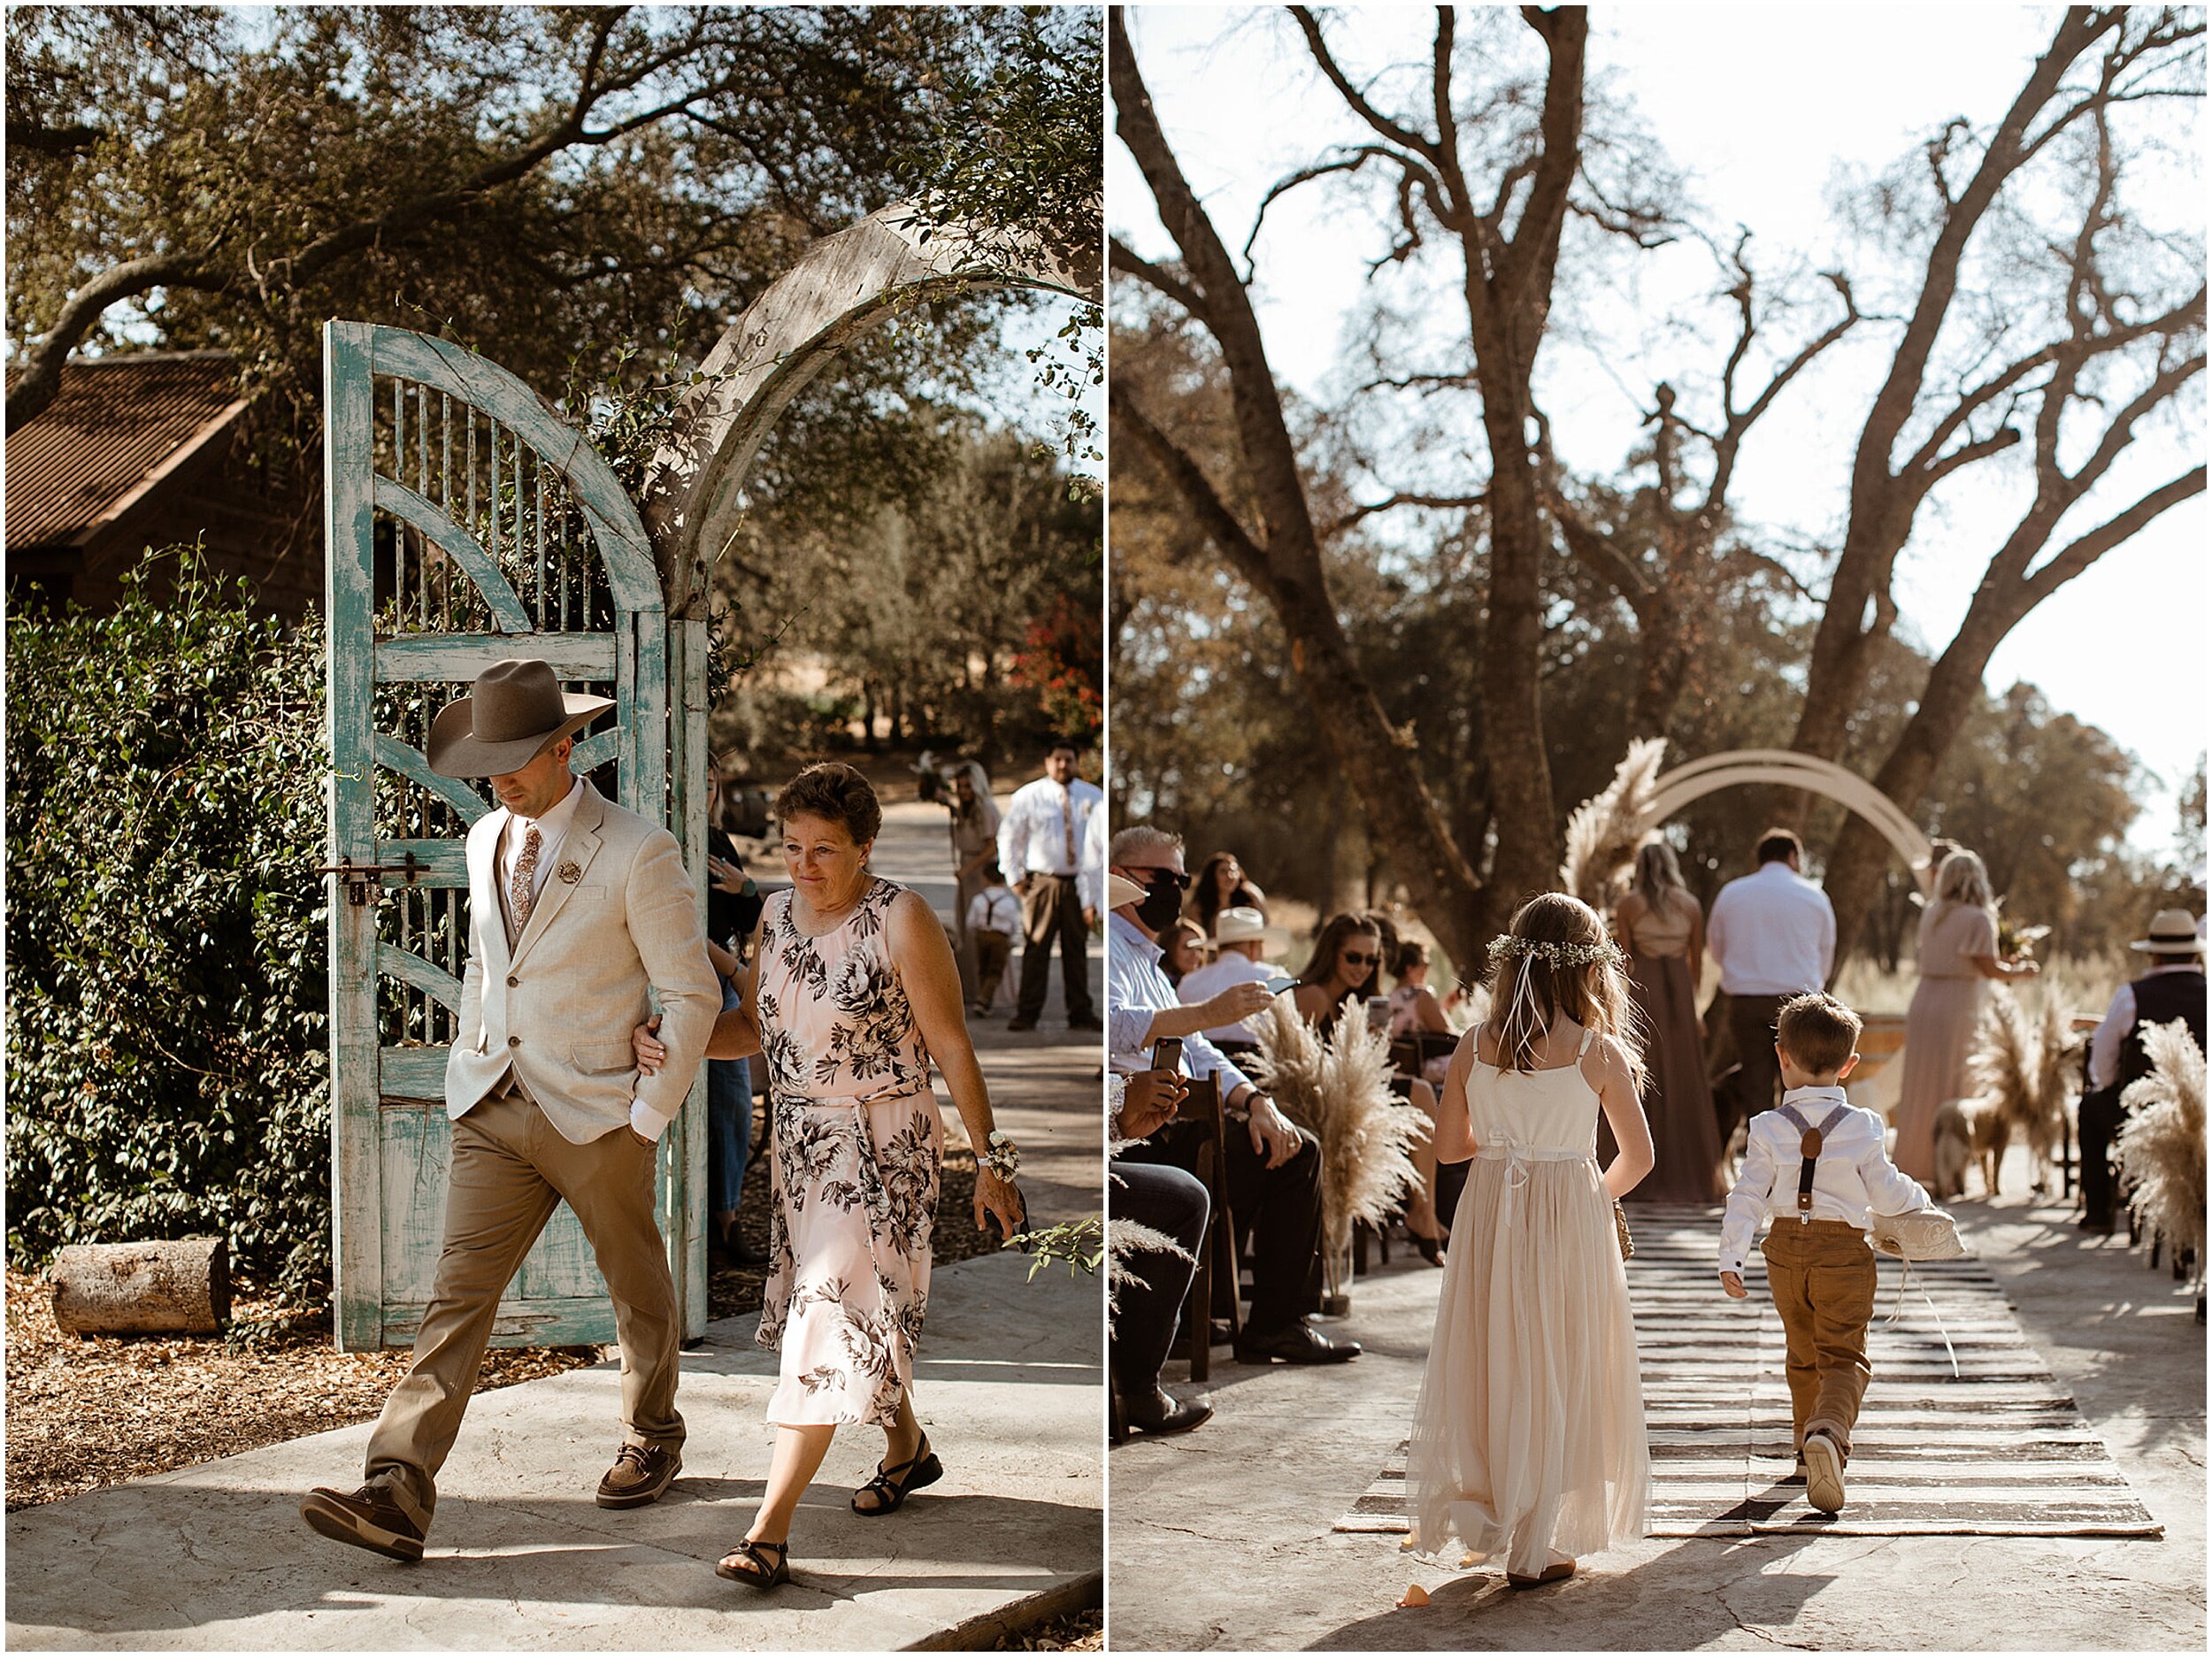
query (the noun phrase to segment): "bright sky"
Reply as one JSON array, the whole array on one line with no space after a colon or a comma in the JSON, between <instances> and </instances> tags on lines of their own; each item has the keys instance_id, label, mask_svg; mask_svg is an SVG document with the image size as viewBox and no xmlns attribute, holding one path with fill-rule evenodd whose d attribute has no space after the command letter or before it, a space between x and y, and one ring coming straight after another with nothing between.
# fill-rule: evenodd
<instances>
[{"instance_id":1,"label":"bright sky","mask_svg":"<svg viewBox=\"0 0 2212 1657\"><path fill-rule=\"evenodd\" d=\"M2007 5L1870 7L1636 5L1593 12L1592 80L1629 101L1686 179L1694 219L1723 235L1747 224L1763 272L1793 261L1824 269L1840 256L1826 191L1841 172L1878 173L1950 114L1985 120L2002 112L2049 34L2049 12ZM2131 838L2142 849L2164 852L2172 839L2172 793L2208 743L2208 512L2200 495L2105 557L2021 624L1995 654L1985 679L1997 691L2027 679L2054 702L2114 734L2159 779ZM1369 136L1315 73L1289 20L1240 9L1145 6L1130 11L1132 40L1170 141L1232 251L1241 245L1265 188L1333 142ZM1711 288L1714 265L1687 246L1661 253L1574 308L1573 333L1556 332L1540 359L1539 395L1569 466L1603 476L1620 466L1658 378L1680 379L1714 357L1640 325ZM1320 404L1339 404L1356 379L1343 348L1365 311L1365 265L1386 246L1370 211L1325 180L1278 201L1256 248L1260 319L1278 376ZM1865 330L1862 350L1840 349L1794 384L1747 443L1734 500L1738 516L1832 546L1843 520L1851 448L1894 331ZM1947 641L1996 540L2018 518L2023 472L1947 484L1923 510L1900 567L1898 600L1920 643ZM1429 8L1365 7L1335 13L1329 36L1357 80L1393 61L1425 60L1432 25ZM2084 527L2205 454L2201 398L2188 418L2143 441L2106 510L2078 519ZM1114 230L1149 257L1174 257L1139 172L1109 130L1107 186ZM2202 227L2201 179L2175 173L2166 215Z\"/></svg>"}]
</instances>

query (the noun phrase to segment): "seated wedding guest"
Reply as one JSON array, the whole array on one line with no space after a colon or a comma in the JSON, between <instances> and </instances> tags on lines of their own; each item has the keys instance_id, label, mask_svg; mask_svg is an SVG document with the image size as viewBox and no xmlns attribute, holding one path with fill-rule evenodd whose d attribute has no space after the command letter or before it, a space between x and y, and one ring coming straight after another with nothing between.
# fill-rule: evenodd
<instances>
[{"instance_id":1,"label":"seated wedding guest","mask_svg":"<svg viewBox=\"0 0 2212 1657\"><path fill-rule=\"evenodd\" d=\"M1234 854L1221 851L1207 860L1196 878L1186 913L1209 938L1217 936L1217 919L1223 910L1238 907L1259 910L1264 919L1264 892L1248 878Z\"/></svg>"},{"instance_id":2,"label":"seated wedding guest","mask_svg":"<svg viewBox=\"0 0 2212 1657\"><path fill-rule=\"evenodd\" d=\"M1199 968L1204 961L1205 935L1193 922L1185 919L1175 922L1160 940L1163 950L1162 969L1171 986L1179 986L1184 978Z\"/></svg>"},{"instance_id":3,"label":"seated wedding guest","mask_svg":"<svg viewBox=\"0 0 2212 1657\"><path fill-rule=\"evenodd\" d=\"M1428 946L1417 939L1402 940L1392 958L1389 969L1395 982L1390 995L1390 1019L1388 1033L1394 1039L1417 1032L1452 1033L1442 1005L1426 986L1432 958Z\"/></svg>"},{"instance_id":4,"label":"seated wedding guest","mask_svg":"<svg viewBox=\"0 0 2212 1657\"><path fill-rule=\"evenodd\" d=\"M2150 1072L2151 1063L2139 1034L2143 1027L2184 1019L2202 1050L2206 1043L2207 979L2203 963L2204 942L2186 910L2167 909L2155 914L2147 938L2131 942L2130 948L2152 957L2147 973L2118 989L2090 1041L2088 1087L2079 1109L2081 1187L2085 1203L2082 1228L2102 1232L2113 1229L2115 1184L2108 1155L2124 1116L2120 1101L2127 1087Z\"/></svg>"},{"instance_id":5,"label":"seated wedding guest","mask_svg":"<svg viewBox=\"0 0 2212 1657\"><path fill-rule=\"evenodd\" d=\"M1210 1418L1213 1407L1206 1399L1177 1400L1160 1381L1207 1231L1210 1207L1207 1188L1195 1176L1177 1166L1117 1162L1110 1173L1110 1248L1114 1259L1110 1295L1110 1370L1121 1419L1135 1430L1158 1435L1189 1431ZM1142 1139L1173 1121L1187 1090L1179 1072L1149 1070L1110 1078L1110 1145L1117 1156L1126 1142Z\"/></svg>"},{"instance_id":6,"label":"seated wedding guest","mask_svg":"<svg viewBox=\"0 0 2212 1657\"><path fill-rule=\"evenodd\" d=\"M1373 992L1381 963L1394 947L1394 932L1380 916L1363 911L1346 911L1326 921L1294 994L1298 1011L1326 1039L1348 1001L1363 1001ZM1405 1225L1423 1259L1440 1266L1446 1233L1437 1213L1438 1175L1433 1144L1439 1100L1434 1086L1422 1078L1398 1078L1395 1088L1425 1116L1431 1131L1409 1152L1420 1182L1407 1199ZM1365 1016L1363 1006L1352 1016Z\"/></svg>"},{"instance_id":7,"label":"seated wedding guest","mask_svg":"<svg viewBox=\"0 0 2212 1657\"><path fill-rule=\"evenodd\" d=\"M1272 982L1284 977L1262 965L1265 944L1265 924L1260 910L1237 906L1222 911L1217 920L1216 958L1185 976L1177 986L1179 999L1187 1006L1204 1002L1233 985ZM1257 1047L1258 1037L1248 1020L1238 1019L1209 1028L1202 1033L1225 1053L1250 1052Z\"/></svg>"},{"instance_id":8,"label":"seated wedding guest","mask_svg":"<svg viewBox=\"0 0 2212 1657\"><path fill-rule=\"evenodd\" d=\"M1110 872L1132 884L1108 892L1109 1054L1111 1069L1125 1075L1150 1068L1153 1044L1169 1037L1181 1039L1184 1069L1194 1078L1215 1078L1232 1125L1222 1151L1231 1213L1253 1236L1254 1297L1234 1350L1241 1362L1324 1362L1348 1360L1361 1351L1356 1342L1333 1340L1304 1320L1320 1301L1322 1196L1320 1149L1201 1033L1208 1026L1249 1016L1266 1007L1269 993L1258 985L1233 986L1205 1004L1183 1007L1160 968L1161 938L1174 925L1187 883L1179 839L1160 829L1135 825L1115 834L1110 847ZM1123 1153L1122 1162L1194 1166L1197 1141L1172 1122Z\"/></svg>"}]
</instances>

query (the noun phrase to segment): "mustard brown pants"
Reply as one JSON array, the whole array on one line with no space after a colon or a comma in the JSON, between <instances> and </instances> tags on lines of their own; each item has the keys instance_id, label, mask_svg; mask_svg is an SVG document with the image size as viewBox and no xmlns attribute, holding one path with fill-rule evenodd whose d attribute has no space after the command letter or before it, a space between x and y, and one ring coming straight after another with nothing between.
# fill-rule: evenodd
<instances>
[{"instance_id":1,"label":"mustard brown pants","mask_svg":"<svg viewBox=\"0 0 2212 1657\"><path fill-rule=\"evenodd\" d=\"M1794 1446L1801 1454L1809 1431L1825 1428L1846 1457L1870 1370L1865 1342L1877 1294L1877 1262L1862 1230L1837 1219L1800 1223L1793 1215L1778 1217L1762 1245L1769 1282L1786 1335L1787 1382L1793 1409Z\"/></svg>"}]
</instances>

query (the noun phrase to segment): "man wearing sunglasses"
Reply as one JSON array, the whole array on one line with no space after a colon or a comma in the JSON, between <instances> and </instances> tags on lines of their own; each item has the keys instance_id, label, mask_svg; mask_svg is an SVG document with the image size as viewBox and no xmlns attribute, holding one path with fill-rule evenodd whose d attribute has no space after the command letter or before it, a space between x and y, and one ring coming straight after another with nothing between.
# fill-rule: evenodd
<instances>
[{"instance_id":1,"label":"man wearing sunglasses","mask_svg":"<svg viewBox=\"0 0 2212 1657\"><path fill-rule=\"evenodd\" d=\"M1318 1142L1294 1124L1201 1032L1263 1012L1273 997L1261 984L1235 984L1207 1001L1184 1006L1161 969L1159 936L1177 920L1188 884L1179 838L1157 828L1138 825L1115 834L1109 853L1110 871L1141 889L1142 895L1112 909L1107 927L1110 1063L1121 1073L1148 1070L1153 1043L1179 1037L1186 1072L1194 1078L1217 1078L1226 1113L1245 1129L1229 1133L1223 1149L1229 1206L1240 1228L1249 1227L1254 1240L1254 1299L1234 1350L1239 1362L1340 1362L1359 1354L1358 1342L1333 1340L1304 1320L1319 1305L1321 1285L1321 1168ZM1194 1169L1197 1147L1186 1127L1172 1121L1123 1154L1124 1160ZM1192 1308L1192 1317L1206 1316L1208 1308Z\"/></svg>"}]
</instances>

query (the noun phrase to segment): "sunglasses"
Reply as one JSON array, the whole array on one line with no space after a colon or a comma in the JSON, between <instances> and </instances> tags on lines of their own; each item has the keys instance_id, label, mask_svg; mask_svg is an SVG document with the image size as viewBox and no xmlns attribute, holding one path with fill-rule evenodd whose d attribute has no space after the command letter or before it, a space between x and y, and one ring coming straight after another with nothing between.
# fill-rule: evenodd
<instances>
[{"instance_id":1,"label":"sunglasses","mask_svg":"<svg viewBox=\"0 0 2212 1657\"><path fill-rule=\"evenodd\" d=\"M1151 885L1164 881L1171 882L1179 890L1188 889L1193 877L1186 873L1179 873L1164 868L1129 866L1132 878L1138 878L1139 885Z\"/></svg>"},{"instance_id":2,"label":"sunglasses","mask_svg":"<svg viewBox=\"0 0 2212 1657\"><path fill-rule=\"evenodd\" d=\"M1379 955L1348 952L1341 954L1340 959L1349 964L1356 966L1371 966L1379 964L1380 960Z\"/></svg>"}]
</instances>

